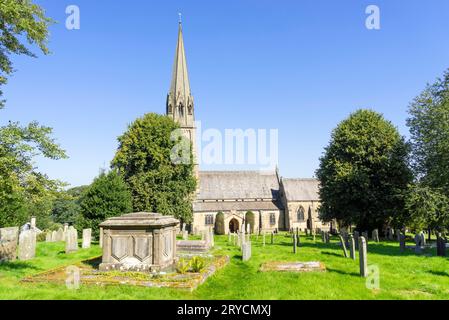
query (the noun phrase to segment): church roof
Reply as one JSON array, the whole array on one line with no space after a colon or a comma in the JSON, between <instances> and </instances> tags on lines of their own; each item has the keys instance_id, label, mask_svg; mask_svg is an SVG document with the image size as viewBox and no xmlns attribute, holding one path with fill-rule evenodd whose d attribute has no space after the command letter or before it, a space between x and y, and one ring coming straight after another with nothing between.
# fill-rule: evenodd
<instances>
[{"instance_id":1,"label":"church roof","mask_svg":"<svg viewBox=\"0 0 449 320\"><path fill-rule=\"evenodd\" d=\"M282 183L284 187L285 194L288 201L319 201L319 196L318 192L319 188L319 181L316 179L282 179Z\"/></svg>"},{"instance_id":2,"label":"church roof","mask_svg":"<svg viewBox=\"0 0 449 320\"><path fill-rule=\"evenodd\" d=\"M182 25L183 24L179 23L178 39L173 68L172 80L171 84L170 93L175 100L180 99L187 100L187 98L191 96L190 84L188 74L186 58L183 37L182 29Z\"/></svg>"},{"instance_id":3,"label":"church roof","mask_svg":"<svg viewBox=\"0 0 449 320\"><path fill-rule=\"evenodd\" d=\"M249 199L253 200L258 199L278 199L279 183L276 172L248 171L199 171L199 193L197 197L198 200L222 200Z\"/></svg>"},{"instance_id":4,"label":"church roof","mask_svg":"<svg viewBox=\"0 0 449 320\"><path fill-rule=\"evenodd\" d=\"M242 211L247 211L254 210L252 211L263 210L283 210L283 209L279 202L275 201L233 201L227 202L219 201L217 202L193 202L193 208L194 212L217 212L222 211L224 212L233 210Z\"/></svg>"}]
</instances>

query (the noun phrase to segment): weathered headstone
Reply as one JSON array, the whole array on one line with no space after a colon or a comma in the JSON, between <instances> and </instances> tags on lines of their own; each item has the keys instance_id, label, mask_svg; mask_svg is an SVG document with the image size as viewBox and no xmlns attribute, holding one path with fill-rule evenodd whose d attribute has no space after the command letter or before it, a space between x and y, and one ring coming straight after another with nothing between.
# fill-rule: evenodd
<instances>
[{"instance_id":1,"label":"weathered headstone","mask_svg":"<svg viewBox=\"0 0 449 320\"><path fill-rule=\"evenodd\" d=\"M17 241L8 241L0 240L0 263L14 261L16 260L17 245Z\"/></svg>"},{"instance_id":2,"label":"weathered headstone","mask_svg":"<svg viewBox=\"0 0 449 320\"><path fill-rule=\"evenodd\" d=\"M446 255L446 240L442 237L441 233L438 233L437 236L437 256L445 257Z\"/></svg>"},{"instance_id":3,"label":"weathered headstone","mask_svg":"<svg viewBox=\"0 0 449 320\"><path fill-rule=\"evenodd\" d=\"M378 229L376 229L372 231L372 238L374 242L379 243L379 234Z\"/></svg>"},{"instance_id":4,"label":"weathered headstone","mask_svg":"<svg viewBox=\"0 0 449 320\"><path fill-rule=\"evenodd\" d=\"M406 238L404 233L403 235L400 231L399 235L399 239L400 249L401 252L404 252L406 248L406 240L405 242Z\"/></svg>"},{"instance_id":5,"label":"weathered headstone","mask_svg":"<svg viewBox=\"0 0 449 320\"><path fill-rule=\"evenodd\" d=\"M297 246L299 247L301 244L301 239L299 231L298 231L296 235Z\"/></svg>"},{"instance_id":6,"label":"weathered headstone","mask_svg":"<svg viewBox=\"0 0 449 320\"><path fill-rule=\"evenodd\" d=\"M69 226L68 223L65 223L63 227L63 236L61 241L67 241L68 231Z\"/></svg>"},{"instance_id":7,"label":"weathered headstone","mask_svg":"<svg viewBox=\"0 0 449 320\"><path fill-rule=\"evenodd\" d=\"M66 253L70 253L78 250L78 237L77 230L72 226L70 226L67 231L66 242L65 251Z\"/></svg>"},{"instance_id":8,"label":"weathered headstone","mask_svg":"<svg viewBox=\"0 0 449 320\"><path fill-rule=\"evenodd\" d=\"M421 244L422 246L426 246L426 238L424 232L422 232L420 233L421 239Z\"/></svg>"},{"instance_id":9,"label":"weathered headstone","mask_svg":"<svg viewBox=\"0 0 449 320\"><path fill-rule=\"evenodd\" d=\"M340 243L343 250L343 251L345 258L348 258L348 254L346 246L344 239L341 235L339 235Z\"/></svg>"},{"instance_id":10,"label":"weathered headstone","mask_svg":"<svg viewBox=\"0 0 449 320\"><path fill-rule=\"evenodd\" d=\"M296 254L297 252L297 238L296 234L293 234L292 239L293 249L293 253Z\"/></svg>"},{"instance_id":11,"label":"weathered headstone","mask_svg":"<svg viewBox=\"0 0 449 320\"><path fill-rule=\"evenodd\" d=\"M421 234L416 234L414 239L415 243L415 253L420 254L422 250L421 249L422 243L422 239Z\"/></svg>"},{"instance_id":12,"label":"weathered headstone","mask_svg":"<svg viewBox=\"0 0 449 320\"><path fill-rule=\"evenodd\" d=\"M32 259L35 257L36 245L36 235L35 231L31 230L25 230L27 231L22 231L19 236L19 245L18 256L19 260L23 260L24 261Z\"/></svg>"},{"instance_id":13,"label":"weathered headstone","mask_svg":"<svg viewBox=\"0 0 449 320\"><path fill-rule=\"evenodd\" d=\"M183 240L187 241L189 238L188 231L184 230L183 232L182 230L182 234Z\"/></svg>"},{"instance_id":14,"label":"weathered headstone","mask_svg":"<svg viewBox=\"0 0 449 320\"><path fill-rule=\"evenodd\" d=\"M8 228L0 228L0 240L7 241L12 241L17 243L19 236L19 227L12 227Z\"/></svg>"},{"instance_id":15,"label":"weathered headstone","mask_svg":"<svg viewBox=\"0 0 449 320\"><path fill-rule=\"evenodd\" d=\"M354 235L349 235L350 254L351 259L356 260L356 253L355 253L356 251L355 240L353 236Z\"/></svg>"},{"instance_id":16,"label":"weathered headstone","mask_svg":"<svg viewBox=\"0 0 449 320\"><path fill-rule=\"evenodd\" d=\"M52 234L51 232L47 232L46 235L46 240L44 240L48 243L52 242Z\"/></svg>"},{"instance_id":17,"label":"weathered headstone","mask_svg":"<svg viewBox=\"0 0 449 320\"><path fill-rule=\"evenodd\" d=\"M242 246L242 259L243 261L247 261L250 260L252 253L251 246L251 242L245 242Z\"/></svg>"},{"instance_id":18,"label":"weathered headstone","mask_svg":"<svg viewBox=\"0 0 449 320\"><path fill-rule=\"evenodd\" d=\"M30 226L32 230L35 230L36 228L36 217L32 216L34 217L31 217Z\"/></svg>"},{"instance_id":19,"label":"weathered headstone","mask_svg":"<svg viewBox=\"0 0 449 320\"><path fill-rule=\"evenodd\" d=\"M61 228L59 228L57 232L56 238L56 242L59 242L64 241L64 230Z\"/></svg>"},{"instance_id":20,"label":"weathered headstone","mask_svg":"<svg viewBox=\"0 0 449 320\"><path fill-rule=\"evenodd\" d=\"M56 242L57 240L57 231L52 231L51 234L51 242Z\"/></svg>"},{"instance_id":21,"label":"weathered headstone","mask_svg":"<svg viewBox=\"0 0 449 320\"><path fill-rule=\"evenodd\" d=\"M83 232L82 244L82 248L86 249L91 247L92 229L84 229Z\"/></svg>"},{"instance_id":22,"label":"weathered headstone","mask_svg":"<svg viewBox=\"0 0 449 320\"><path fill-rule=\"evenodd\" d=\"M367 244L365 239L362 235L360 238L359 236L359 253L360 271L360 275L363 277L367 277L368 275L368 271L367 252Z\"/></svg>"},{"instance_id":23,"label":"weathered headstone","mask_svg":"<svg viewBox=\"0 0 449 320\"><path fill-rule=\"evenodd\" d=\"M369 239L368 232L366 231L361 233L363 234L362 235L365 239L366 243L368 243Z\"/></svg>"},{"instance_id":24,"label":"weathered headstone","mask_svg":"<svg viewBox=\"0 0 449 320\"><path fill-rule=\"evenodd\" d=\"M355 245L356 250L358 250L359 239L360 235L358 231L354 231L354 235Z\"/></svg>"}]
</instances>

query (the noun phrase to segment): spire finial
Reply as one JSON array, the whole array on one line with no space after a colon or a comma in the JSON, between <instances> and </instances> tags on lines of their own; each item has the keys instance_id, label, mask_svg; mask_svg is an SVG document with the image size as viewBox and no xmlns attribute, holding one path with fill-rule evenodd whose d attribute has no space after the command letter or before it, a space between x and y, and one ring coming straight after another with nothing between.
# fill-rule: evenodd
<instances>
[{"instance_id":1,"label":"spire finial","mask_svg":"<svg viewBox=\"0 0 449 320\"><path fill-rule=\"evenodd\" d=\"M180 12L178 13L179 19L179 24L182 24L182 13Z\"/></svg>"}]
</instances>

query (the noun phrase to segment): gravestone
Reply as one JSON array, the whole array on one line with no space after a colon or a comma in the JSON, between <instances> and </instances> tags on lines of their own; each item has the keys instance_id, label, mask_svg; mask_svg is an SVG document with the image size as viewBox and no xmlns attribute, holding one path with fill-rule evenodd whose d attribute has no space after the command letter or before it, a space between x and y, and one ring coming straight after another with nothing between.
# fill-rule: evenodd
<instances>
[{"instance_id":1,"label":"gravestone","mask_svg":"<svg viewBox=\"0 0 449 320\"><path fill-rule=\"evenodd\" d=\"M52 242L52 234L51 232L47 232L46 235L46 240L44 240L48 243Z\"/></svg>"},{"instance_id":2,"label":"gravestone","mask_svg":"<svg viewBox=\"0 0 449 320\"><path fill-rule=\"evenodd\" d=\"M70 226L67 231L66 236L66 243L65 250L66 254L77 251L78 249L78 237L77 230L72 226Z\"/></svg>"},{"instance_id":3,"label":"gravestone","mask_svg":"<svg viewBox=\"0 0 449 320\"><path fill-rule=\"evenodd\" d=\"M0 263L14 261L16 260L17 245L17 241L8 241L0 240Z\"/></svg>"},{"instance_id":4,"label":"gravestone","mask_svg":"<svg viewBox=\"0 0 449 320\"><path fill-rule=\"evenodd\" d=\"M440 234L442 233L438 233L437 236L437 256L445 257L446 255L446 239Z\"/></svg>"},{"instance_id":5,"label":"gravestone","mask_svg":"<svg viewBox=\"0 0 449 320\"><path fill-rule=\"evenodd\" d=\"M399 233L399 237L400 251L403 252L405 251L406 247L406 243L405 238L406 240L405 234Z\"/></svg>"},{"instance_id":6,"label":"gravestone","mask_svg":"<svg viewBox=\"0 0 449 320\"><path fill-rule=\"evenodd\" d=\"M360 235L358 231L354 231L354 235L355 245L356 250L358 250L359 239Z\"/></svg>"},{"instance_id":7,"label":"gravestone","mask_svg":"<svg viewBox=\"0 0 449 320\"><path fill-rule=\"evenodd\" d=\"M32 259L35 257L36 245L36 235L35 231L31 230L25 230L20 233L19 238L19 245L18 256L19 260L23 260L24 261Z\"/></svg>"},{"instance_id":8,"label":"gravestone","mask_svg":"<svg viewBox=\"0 0 449 320\"><path fill-rule=\"evenodd\" d=\"M422 246L426 246L426 238L424 232L422 232L420 233L421 239L421 244Z\"/></svg>"},{"instance_id":9,"label":"gravestone","mask_svg":"<svg viewBox=\"0 0 449 320\"><path fill-rule=\"evenodd\" d=\"M69 226L68 223L65 223L63 229L63 236L61 241L67 241L67 238Z\"/></svg>"},{"instance_id":10,"label":"gravestone","mask_svg":"<svg viewBox=\"0 0 449 320\"><path fill-rule=\"evenodd\" d=\"M329 244L330 242L330 233L328 232L325 233L326 237L326 243Z\"/></svg>"},{"instance_id":11,"label":"gravestone","mask_svg":"<svg viewBox=\"0 0 449 320\"><path fill-rule=\"evenodd\" d=\"M31 230L36 230L36 217L32 216L34 217L31 217L30 226Z\"/></svg>"},{"instance_id":12,"label":"gravestone","mask_svg":"<svg viewBox=\"0 0 449 320\"><path fill-rule=\"evenodd\" d=\"M402 233L400 229L396 229L396 233L397 241L400 242L401 240L401 233Z\"/></svg>"},{"instance_id":13,"label":"gravestone","mask_svg":"<svg viewBox=\"0 0 449 320\"><path fill-rule=\"evenodd\" d=\"M274 242L274 232L272 232L271 235L271 243L273 246Z\"/></svg>"},{"instance_id":14,"label":"gravestone","mask_svg":"<svg viewBox=\"0 0 449 320\"><path fill-rule=\"evenodd\" d=\"M64 230L61 228L59 228L56 235L56 242L66 241L64 239Z\"/></svg>"},{"instance_id":15,"label":"gravestone","mask_svg":"<svg viewBox=\"0 0 449 320\"><path fill-rule=\"evenodd\" d=\"M363 232L362 231L362 235L365 239L365 240L367 244L369 240L368 233L367 231Z\"/></svg>"},{"instance_id":16,"label":"gravestone","mask_svg":"<svg viewBox=\"0 0 449 320\"><path fill-rule=\"evenodd\" d=\"M82 247L83 249L90 248L91 246L91 241L92 229L88 228L90 229L85 229L83 230Z\"/></svg>"},{"instance_id":17,"label":"gravestone","mask_svg":"<svg viewBox=\"0 0 449 320\"><path fill-rule=\"evenodd\" d=\"M355 240L353 236L354 235L349 235L350 254L351 259L356 260L356 253L355 253L356 251Z\"/></svg>"},{"instance_id":18,"label":"gravestone","mask_svg":"<svg viewBox=\"0 0 449 320\"><path fill-rule=\"evenodd\" d=\"M343 251L345 258L348 258L348 254L346 246L344 239L341 235L339 235L340 243L343 250Z\"/></svg>"},{"instance_id":19,"label":"gravestone","mask_svg":"<svg viewBox=\"0 0 449 320\"><path fill-rule=\"evenodd\" d=\"M422 243L422 239L421 234L416 234L414 239L415 243L415 253L420 254L422 250L421 249Z\"/></svg>"},{"instance_id":20,"label":"gravestone","mask_svg":"<svg viewBox=\"0 0 449 320\"><path fill-rule=\"evenodd\" d=\"M56 242L57 240L57 231L52 231L51 234L51 242Z\"/></svg>"},{"instance_id":21,"label":"gravestone","mask_svg":"<svg viewBox=\"0 0 449 320\"><path fill-rule=\"evenodd\" d=\"M293 253L296 254L297 252L297 238L296 234L293 234L292 239L293 249Z\"/></svg>"},{"instance_id":22,"label":"gravestone","mask_svg":"<svg viewBox=\"0 0 449 320\"><path fill-rule=\"evenodd\" d=\"M379 234L378 229L376 229L372 231L372 238L374 242L379 243Z\"/></svg>"},{"instance_id":23,"label":"gravestone","mask_svg":"<svg viewBox=\"0 0 449 320\"><path fill-rule=\"evenodd\" d=\"M242 246L242 259L243 261L247 261L250 260L252 254L251 247L251 242L245 242Z\"/></svg>"},{"instance_id":24,"label":"gravestone","mask_svg":"<svg viewBox=\"0 0 449 320\"><path fill-rule=\"evenodd\" d=\"M182 230L182 234L183 240L187 241L189 238L189 236L188 231L184 230L183 232Z\"/></svg>"},{"instance_id":25,"label":"gravestone","mask_svg":"<svg viewBox=\"0 0 449 320\"><path fill-rule=\"evenodd\" d=\"M323 231L321 231L321 235L322 241L324 244L326 241L325 236L325 232Z\"/></svg>"},{"instance_id":26,"label":"gravestone","mask_svg":"<svg viewBox=\"0 0 449 320\"><path fill-rule=\"evenodd\" d=\"M5 241L12 241L17 243L19 236L19 227L12 227L8 228L0 228L0 240Z\"/></svg>"},{"instance_id":27,"label":"gravestone","mask_svg":"<svg viewBox=\"0 0 449 320\"><path fill-rule=\"evenodd\" d=\"M389 228L388 231L388 240L390 240L390 241L394 240L394 230L391 228Z\"/></svg>"},{"instance_id":28,"label":"gravestone","mask_svg":"<svg viewBox=\"0 0 449 320\"><path fill-rule=\"evenodd\" d=\"M362 236L360 237L359 238L359 256L360 270L360 274L361 276L366 278L368 275L368 271L367 252L367 246L366 239Z\"/></svg>"},{"instance_id":29,"label":"gravestone","mask_svg":"<svg viewBox=\"0 0 449 320\"><path fill-rule=\"evenodd\" d=\"M297 246L299 247L301 244L301 239L299 231L298 231L296 235Z\"/></svg>"}]
</instances>

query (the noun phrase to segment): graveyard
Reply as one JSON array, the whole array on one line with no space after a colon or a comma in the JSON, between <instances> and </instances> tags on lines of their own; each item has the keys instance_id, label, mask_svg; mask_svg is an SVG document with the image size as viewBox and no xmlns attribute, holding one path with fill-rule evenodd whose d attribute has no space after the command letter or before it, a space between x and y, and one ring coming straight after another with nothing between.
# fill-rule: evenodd
<instances>
[{"instance_id":1,"label":"graveyard","mask_svg":"<svg viewBox=\"0 0 449 320\"><path fill-rule=\"evenodd\" d=\"M339 237L330 235L322 237L299 232L300 240L293 243L291 233L283 232L274 235L245 235L244 243L239 246L239 241L232 236L214 236L214 247L209 250L206 255L216 257L230 257L211 276L192 290L182 286L154 287L140 286L137 282L148 277L148 273L129 272L120 275L115 271L109 273L109 280L118 277L119 281L81 281L76 291L65 283L67 267L80 265L84 262L98 260L102 253L98 242L93 242L91 248L82 248L82 240L78 239L79 247L76 251L67 251L65 241L50 242L38 241L34 258L23 261L19 260L6 262L0 265L0 299L140 299L144 300L161 299L189 300L204 299L269 299L297 300L306 299L407 299L449 299L449 273L447 269L448 258L437 256L436 248L428 246L417 252L411 248L415 244L413 235L408 233L405 251L401 249L400 243L395 240L380 239L378 243L370 238L367 244L367 265L376 265L379 271L378 288L367 288L367 278L361 276L359 260L359 251L354 252L355 259L351 258L350 247L346 257ZM47 278L42 281L42 276L58 269L63 276L58 279ZM244 257L243 244L251 246L250 256ZM312 267L305 272L293 270L298 266ZM313 270L315 262L319 263L319 269ZM189 237L190 241L198 241L198 237ZM183 236L178 234L177 241L182 241ZM128 276L128 281L122 281L124 276ZM190 258L194 257L201 254L191 254ZM283 266L287 269L276 269Z\"/></svg>"}]
</instances>

